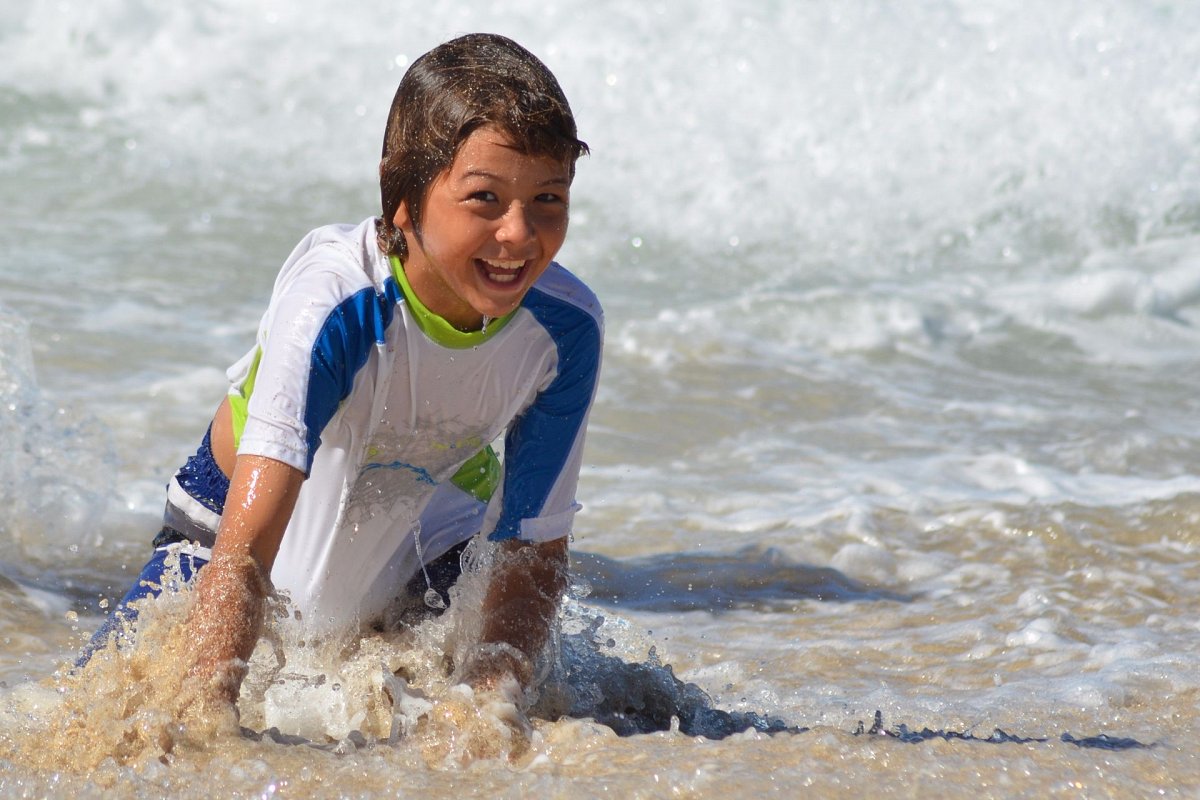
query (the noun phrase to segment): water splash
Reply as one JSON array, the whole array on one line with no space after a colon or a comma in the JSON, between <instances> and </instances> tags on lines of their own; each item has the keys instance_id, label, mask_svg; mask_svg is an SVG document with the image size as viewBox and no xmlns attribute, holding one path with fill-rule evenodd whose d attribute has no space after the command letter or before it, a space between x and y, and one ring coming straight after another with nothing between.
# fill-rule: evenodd
<instances>
[{"instance_id":1,"label":"water splash","mask_svg":"<svg viewBox=\"0 0 1200 800\"><path fill-rule=\"evenodd\" d=\"M550 676L541 688L541 696L532 711L549 719L568 717L593 719L623 736L660 731L676 730L687 735L719 739L751 729L766 733L800 732L806 730L764 713L726 711L716 707L711 697L697 685L679 680L670 665L662 664L653 645L642 662L631 661L603 652L619 645L613 637L621 627L596 610L577 602L569 602L564 609L563 629L569 631L561 636L559 657Z\"/></svg>"},{"instance_id":2,"label":"water splash","mask_svg":"<svg viewBox=\"0 0 1200 800\"><path fill-rule=\"evenodd\" d=\"M75 408L57 407L43 394L37 383L28 322L0 304L0 443L0 506L6 510L0 522L0 555L15 547L23 559L40 564L59 562L64 548L94 548L103 543L103 536L97 532L96 521L103 516L115 484L115 459L110 434L94 417Z\"/></svg>"}]
</instances>

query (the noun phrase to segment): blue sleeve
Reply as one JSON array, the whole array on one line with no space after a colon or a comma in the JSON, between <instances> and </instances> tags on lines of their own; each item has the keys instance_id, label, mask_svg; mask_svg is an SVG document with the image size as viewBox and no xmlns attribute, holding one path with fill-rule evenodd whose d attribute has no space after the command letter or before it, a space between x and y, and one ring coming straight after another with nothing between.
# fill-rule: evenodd
<instances>
[{"instance_id":1,"label":"blue sleeve","mask_svg":"<svg viewBox=\"0 0 1200 800\"><path fill-rule=\"evenodd\" d=\"M335 307L326 319L312 347L309 382L304 416L308 447L308 473L320 441L320 435L342 402L351 392L355 377L365 364L372 346L383 341L391 306L372 289L362 289Z\"/></svg>"},{"instance_id":2,"label":"blue sleeve","mask_svg":"<svg viewBox=\"0 0 1200 800\"><path fill-rule=\"evenodd\" d=\"M502 506L499 519L488 539L495 541L523 536L522 522L542 517L572 516L576 507L574 495L581 463L583 442L587 420L597 386L602 350L602 323L600 317L578 307L535 291L526 304L554 341L558 358L556 375L547 387L538 394L532 403L509 427L505 440Z\"/></svg>"}]
</instances>

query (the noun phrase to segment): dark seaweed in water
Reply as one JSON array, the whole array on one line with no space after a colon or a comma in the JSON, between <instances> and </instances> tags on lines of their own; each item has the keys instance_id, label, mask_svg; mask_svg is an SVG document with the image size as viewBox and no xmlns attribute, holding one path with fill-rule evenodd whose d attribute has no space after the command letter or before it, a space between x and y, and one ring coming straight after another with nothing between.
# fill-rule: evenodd
<instances>
[{"instance_id":1,"label":"dark seaweed in water","mask_svg":"<svg viewBox=\"0 0 1200 800\"><path fill-rule=\"evenodd\" d=\"M1022 744L1047 742L1048 738L1024 737L1010 734L998 728L987 738L978 737L973 734L955 731L935 730L924 728L920 731L911 731L904 723L890 730L883 727L882 713L876 709L873 726L866 730L861 720L853 735L863 735L884 736L897 739L903 742L914 744L934 739L975 741L995 744L1012 743ZM1106 734L1077 738L1068 733L1063 733L1059 740L1084 748L1091 748L1111 750L1144 749L1152 748L1155 744L1147 744L1131 738L1121 737L1111 737Z\"/></svg>"},{"instance_id":2,"label":"dark seaweed in water","mask_svg":"<svg viewBox=\"0 0 1200 800\"><path fill-rule=\"evenodd\" d=\"M1143 743L1135 739L1126 737L1112 737L1106 734L1077 738L1068 733L1063 733L1060 738L1061 741L1082 747L1117 751L1131 749L1149 749L1154 747L1155 743Z\"/></svg>"}]
</instances>

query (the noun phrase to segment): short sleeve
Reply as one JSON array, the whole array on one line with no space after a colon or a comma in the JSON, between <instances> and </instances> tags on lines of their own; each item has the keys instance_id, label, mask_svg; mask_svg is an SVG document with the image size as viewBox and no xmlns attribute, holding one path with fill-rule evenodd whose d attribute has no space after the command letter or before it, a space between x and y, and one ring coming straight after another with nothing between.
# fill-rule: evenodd
<instances>
[{"instance_id":1,"label":"short sleeve","mask_svg":"<svg viewBox=\"0 0 1200 800\"><path fill-rule=\"evenodd\" d=\"M514 538L543 542L570 534L574 513L580 508L575 498L588 419L597 388L602 354L603 323L598 304L589 309L548 295L535 298L527 305L555 342L557 361L554 376L528 407L507 429L504 451L504 473L500 491L492 498L483 527L493 541Z\"/></svg>"},{"instance_id":2,"label":"short sleeve","mask_svg":"<svg viewBox=\"0 0 1200 800\"><path fill-rule=\"evenodd\" d=\"M334 265L322 262L319 251L314 251L303 265L280 279L259 330L259 356L238 453L261 455L286 463L308 474L323 431L352 388L358 372L366 365L370 351L382 339L381 306L385 301L371 285L363 286Z\"/></svg>"}]
</instances>

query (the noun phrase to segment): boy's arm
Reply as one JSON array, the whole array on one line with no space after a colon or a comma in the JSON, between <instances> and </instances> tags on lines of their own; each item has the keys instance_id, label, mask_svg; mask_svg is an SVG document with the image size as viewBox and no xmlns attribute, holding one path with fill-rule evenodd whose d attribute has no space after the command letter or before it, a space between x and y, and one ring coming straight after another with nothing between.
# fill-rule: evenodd
<instances>
[{"instance_id":1,"label":"boy's arm","mask_svg":"<svg viewBox=\"0 0 1200 800\"><path fill-rule=\"evenodd\" d=\"M494 689L508 676L514 677L523 688L528 688L533 676L534 664L550 636L568 580L568 536L549 541L534 543L512 539L500 543L482 608L483 620L479 649L464 671L464 681L476 689Z\"/></svg>"},{"instance_id":2,"label":"boy's arm","mask_svg":"<svg viewBox=\"0 0 1200 800\"><path fill-rule=\"evenodd\" d=\"M231 703L236 701L247 662L260 634L271 569L305 475L293 467L263 456L243 455L237 458L212 559L200 572L197 587L198 597L188 622L194 634L195 658L190 674L214 688L219 696Z\"/></svg>"}]
</instances>

